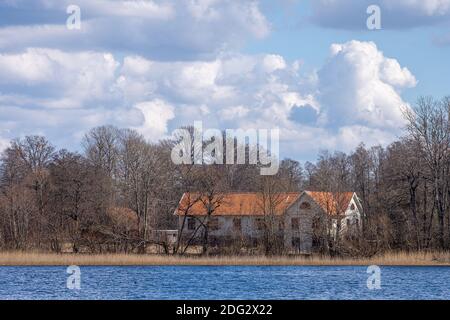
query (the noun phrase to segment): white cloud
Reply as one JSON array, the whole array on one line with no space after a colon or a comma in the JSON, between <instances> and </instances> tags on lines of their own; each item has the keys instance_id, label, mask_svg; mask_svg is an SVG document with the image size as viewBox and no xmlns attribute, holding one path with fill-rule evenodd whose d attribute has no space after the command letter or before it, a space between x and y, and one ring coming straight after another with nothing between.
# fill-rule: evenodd
<instances>
[{"instance_id":1,"label":"white cloud","mask_svg":"<svg viewBox=\"0 0 450 320\"><path fill-rule=\"evenodd\" d=\"M126 56L123 63L122 70L123 73L128 74L132 76L144 76L150 72L151 72L152 62L139 56Z\"/></svg>"},{"instance_id":2,"label":"white cloud","mask_svg":"<svg viewBox=\"0 0 450 320\"><path fill-rule=\"evenodd\" d=\"M397 60L385 57L373 43L353 41L348 43L332 45L330 60L320 69L316 80L308 84L307 88L313 85L313 90L306 89L300 84L308 81L310 75L299 75L297 65L287 65L282 57L275 55L250 56L246 55L224 55L211 62L189 62L174 64L151 61L151 72L139 81L151 82L155 93L163 93L167 97L171 97L176 110L174 122L180 125L203 119L209 126L252 128L273 128L278 125L282 130L281 137L290 151L315 153L321 148L339 149L349 151L363 141L369 144L386 144L395 138L403 121L401 107L408 104L401 97L402 90L415 86L417 81L408 69L401 66ZM293 109L309 106L317 116L310 125L292 117ZM129 76L128 80L132 83L136 80ZM143 65L150 64L142 61Z\"/></svg>"},{"instance_id":3,"label":"white cloud","mask_svg":"<svg viewBox=\"0 0 450 320\"><path fill-rule=\"evenodd\" d=\"M276 55L266 55L263 60L263 67L265 71L269 73L273 72L277 70L285 69L286 67L286 63L282 56Z\"/></svg>"},{"instance_id":4,"label":"white cloud","mask_svg":"<svg viewBox=\"0 0 450 320\"><path fill-rule=\"evenodd\" d=\"M221 117L225 120L229 120L242 118L246 116L250 111L251 110L246 107L241 105L242 106L237 106L227 107L220 111L220 113Z\"/></svg>"},{"instance_id":5,"label":"white cloud","mask_svg":"<svg viewBox=\"0 0 450 320\"><path fill-rule=\"evenodd\" d=\"M0 54L0 70L2 77L0 77L0 84L31 84L51 81L54 77L56 72L56 67L57 61L53 59L47 54L48 50L44 51L37 49L29 49L23 53L17 54Z\"/></svg>"},{"instance_id":6,"label":"white cloud","mask_svg":"<svg viewBox=\"0 0 450 320\"><path fill-rule=\"evenodd\" d=\"M413 87L417 85L417 81L410 71L406 67L401 67L397 60L388 58L384 58L380 67L380 80L381 80L395 87L400 88Z\"/></svg>"},{"instance_id":7,"label":"white cloud","mask_svg":"<svg viewBox=\"0 0 450 320\"><path fill-rule=\"evenodd\" d=\"M66 9L71 0L10 0L0 2L0 129L0 150L9 138L31 134L46 134L60 146L75 148L84 132L94 126L107 124L135 128L151 141L166 137L177 126L193 124L194 120L203 120L205 127L224 128L280 128L283 148L289 156L310 156L322 148L349 150L363 140L368 144L387 143L393 139L403 120L400 107L407 105L402 96L403 90L414 87L417 82L413 74L396 60L385 56L374 43L354 41L332 45L329 59L317 72L303 73L304 60L288 61L279 54L239 54L239 49L248 39L260 39L268 35L271 26L261 11L258 1L204 0L171 1L167 0L80 0L76 3L81 7L82 29L71 31L65 27ZM313 5L313 20L322 26L344 28L366 28L366 6L379 3L382 8L383 27L405 27L437 23L450 17L450 0L395 0L314 0ZM34 13L21 19L15 18L30 11Z\"/></svg>"},{"instance_id":8,"label":"white cloud","mask_svg":"<svg viewBox=\"0 0 450 320\"><path fill-rule=\"evenodd\" d=\"M157 141L163 137L168 134L168 121L175 117L174 110L173 106L164 101L159 99L156 99L152 101L141 102L134 107L142 112L144 119L143 123L139 126L135 128L147 139L153 141Z\"/></svg>"},{"instance_id":9,"label":"white cloud","mask_svg":"<svg viewBox=\"0 0 450 320\"><path fill-rule=\"evenodd\" d=\"M22 53L0 54L0 85L15 86L15 89L24 93L31 93L35 96L44 95L47 101L45 101L47 107L81 107L83 103L103 98L111 93L112 87L115 80L115 75L118 65L112 54L89 52L70 53L52 49L31 48ZM48 101L53 98L52 102Z\"/></svg>"},{"instance_id":10,"label":"white cloud","mask_svg":"<svg viewBox=\"0 0 450 320\"><path fill-rule=\"evenodd\" d=\"M239 47L247 39L264 37L269 33L270 25L260 10L257 1L201 0L171 1L166 0L156 1L130 0L104 0L96 1L86 0L76 1L81 10L81 30L68 30L64 24L67 18L66 7L73 2L69 0L40 0L33 4L35 14L28 25L21 20L0 29L0 49L11 51L28 47L50 47L58 49L116 51L131 52L160 60L188 60L208 57L212 58L218 52ZM17 16L30 8L28 2L14 1L3 4L5 12L14 12Z\"/></svg>"},{"instance_id":11,"label":"white cloud","mask_svg":"<svg viewBox=\"0 0 450 320\"><path fill-rule=\"evenodd\" d=\"M388 130L384 130L362 126L354 125L356 126L349 126L340 128L336 137L335 135L334 148L339 150L343 150L347 151L352 150L363 141L367 146L382 145L386 145L392 142L397 137L395 133Z\"/></svg>"},{"instance_id":12,"label":"white cloud","mask_svg":"<svg viewBox=\"0 0 450 320\"><path fill-rule=\"evenodd\" d=\"M135 128L151 141L166 137L177 126L193 124L194 120L203 120L206 128L280 128L282 143L286 155L299 157L314 154L321 148L337 149L348 151L363 140L369 144L385 143L393 139L402 120L400 106L406 105L401 96L402 90L414 86L416 81L411 72L394 59L386 58L373 43L353 41L332 46L329 60L315 75L303 74L296 63L288 64L282 56L272 54L248 55L233 53L221 53L212 60L165 62L129 54L120 59L111 53L91 52L69 52L52 49L29 49L16 53L0 54L0 66L9 66L10 62L33 66L33 71L29 74L20 67L0 68L0 81L2 88L0 95L0 126L12 134L8 138L35 133L45 133L58 144L71 148L78 144L83 132L94 126L106 124Z\"/></svg>"},{"instance_id":13,"label":"white cloud","mask_svg":"<svg viewBox=\"0 0 450 320\"><path fill-rule=\"evenodd\" d=\"M31 49L17 53L0 55L0 65L6 65L11 61L22 61L36 69L33 74L46 76L30 76L20 68L0 69L0 79L4 79L4 84L14 84L12 88L6 87L0 96L1 124L19 136L39 128L44 132L63 130L70 136L94 126L108 123L136 128L150 139L155 140L164 136L171 126L190 124L195 120L203 120L216 127L263 125L268 128L274 126L273 121L275 117L281 126L289 123L289 112L293 107L312 102L310 97L303 97L294 74L280 55L248 55L232 54L220 55L213 61L160 62L137 56L125 56L122 62L109 53L83 52L70 53L52 49Z\"/></svg>"},{"instance_id":14,"label":"white cloud","mask_svg":"<svg viewBox=\"0 0 450 320\"><path fill-rule=\"evenodd\" d=\"M331 55L328 61L318 72L319 90L318 101L329 122L338 127L361 124L375 128L384 128L388 130L398 128L404 123L403 115L401 109L408 104L401 99L401 90L415 86L417 81L407 68L402 68L396 60L386 58L373 42L366 42L352 41L344 44L336 44L331 47Z\"/></svg>"}]
</instances>

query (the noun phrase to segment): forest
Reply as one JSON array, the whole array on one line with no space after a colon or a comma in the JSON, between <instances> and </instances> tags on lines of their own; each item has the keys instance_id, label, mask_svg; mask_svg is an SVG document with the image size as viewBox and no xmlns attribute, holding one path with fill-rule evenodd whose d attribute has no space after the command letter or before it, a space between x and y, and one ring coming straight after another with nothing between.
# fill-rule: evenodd
<instances>
[{"instance_id":1,"label":"forest","mask_svg":"<svg viewBox=\"0 0 450 320\"><path fill-rule=\"evenodd\" d=\"M450 244L450 98L437 99L430 97L420 97L412 108L404 108L405 125L401 136L388 146L366 147L363 142L351 153L321 151L315 162L301 163L293 159L281 159L279 172L273 176L260 176L260 165L248 164L217 165L213 164L175 165L169 158L177 138L151 143L136 131L108 126L97 127L87 132L82 141L81 152L58 150L43 136L28 136L12 140L9 147L2 152L0 160L0 250L37 250L53 252L146 252L145 248L158 241L151 235L154 230L177 229L177 221L173 214L183 192L199 192L212 197L229 191L278 192L317 190L334 192L353 191L359 195L364 211L362 238L351 248L352 255L368 255L388 251L449 250ZM336 254L347 254L349 250L343 247L335 250Z\"/></svg>"}]
</instances>

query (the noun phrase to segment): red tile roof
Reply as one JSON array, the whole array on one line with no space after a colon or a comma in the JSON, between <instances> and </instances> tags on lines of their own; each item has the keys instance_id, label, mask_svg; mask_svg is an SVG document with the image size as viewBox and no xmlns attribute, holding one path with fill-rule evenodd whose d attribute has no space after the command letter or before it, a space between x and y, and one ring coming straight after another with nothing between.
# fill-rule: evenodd
<instances>
[{"instance_id":1,"label":"red tile roof","mask_svg":"<svg viewBox=\"0 0 450 320\"><path fill-rule=\"evenodd\" d=\"M310 196L325 212L331 215L339 215L344 214L347 209L352 198L354 193L352 192L326 192L310 191L306 191L306 194Z\"/></svg>"},{"instance_id":2,"label":"red tile roof","mask_svg":"<svg viewBox=\"0 0 450 320\"><path fill-rule=\"evenodd\" d=\"M263 204L263 195L260 193L226 193L215 196L217 197L211 202L216 202L220 206L212 212L214 216L260 216L264 215ZM354 192L341 192L337 193L325 192L305 191L305 193L327 213L331 215L335 215L344 214L353 196ZM197 216L206 215L207 213L205 206L208 202L206 197L202 197L197 193L184 193L174 214L181 216L185 214L187 209L187 215ZM298 200L303 193L299 192L281 193L273 196L275 205L275 215L283 215L288 208Z\"/></svg>"},{"instance_id":3,"label":"red tile roof","mask_svg":"<svg viewBox=\"0 0 450 320\"><path fill-rule=\"evenodd\" d=\"M226 215L227 216L253 216L264 215L263 204L264 202L262 194L258 193L227 193L219 195L211 202L216 202L220 205L213 213L213 215L218 216ZM191 205L188 211L188 215L206 215L207 210L206 209L204 203L208 204L206 197L202 197L200 202L200 195L195 193L185 193L183 196L175 213L178 215L184 215L187 208ZM275 215L281 215L300 197L301 193L281 193L279 194L273 195L273 200Z\"/></svg>"}]
</instances>

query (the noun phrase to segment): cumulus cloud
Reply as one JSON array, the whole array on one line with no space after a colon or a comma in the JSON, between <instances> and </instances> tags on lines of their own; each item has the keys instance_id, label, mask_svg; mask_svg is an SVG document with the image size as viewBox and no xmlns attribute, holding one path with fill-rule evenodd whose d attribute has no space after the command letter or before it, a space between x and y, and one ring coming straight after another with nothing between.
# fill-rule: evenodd
<instances>
[{"instance_id":1,"label":"cumulus cloud","mask_svg":"<svg viewBox=\"0 0 450 320\"><path fill-rule=\"evenodd\" d=\"M174 108L166 102L160 99L156 99L152 101L141 102L134 107L139 110L143 115L144 118L142 124L136 128L143 136L149 140L157 141L163 137L168 134L168 121L174 118Z\"/></svg>"},{"instance_id":2,"label":"cumulus cloud","mask_svg":"<svg viewBox=\"0 0 450 320\"><path fill-rule=\"evenodd\" d=\"M171 104L175 106L175 116L172 122L181 125L202 119L213 127L270 128L278 125L281 129L281 138L295 150L297 144L310 151L322 148L335 148L347 151L355 147L359 142L365 141L369 144L386 144L395 138L404 121L401 109L409 105L402 98L402 91L415 86L417 81L413 74L395 59L385 56L373 42L350 41L346 43L331 45L329 59L318 71L316 76L301 73L296 62L289 64L280 55L249 55L233 54L223 55L210 62L194 62L170 63L147 60L141 57L129 57L125 60L121 74L121 88L124 93L132 91L136 83L147 83L148 92L142 90L141 94L168 96ZM140 74L138 70L147 70Z\"/></svg>"},{"instance_id":3,"label":"cumulus cloud","mask_svg":"<svg viewBox=\"0 0 450 320\"><path fill-rule=\"evenodd\" d=\"M395 131L390 130L386 130L357 125L352 126L347 126L340 128L335 136L333 137L334 143L333 142L334 149L347 151L352 150L363 141L367 146L386 145L392 142L397 137Z\"/></svg>"},{"instance_id":4,"label":"cumulus cloud","mask_svg":"<svg viewBox=\"0 0 450 320\"><path fill-rule=\"evenodd\" d=\"M81 8L81 30L67 30L66 25L68 0L0 0L0 150L7 145L10 138L32 134L45 134L60 147L75 148L86 131L95 126L108 124L136 129L152 142L165 137L175 128L202 120L205 128L280 129L283 156L309 158L322 148L348 151L364 140L368 145L389 143L395 137L403 119L400 109L407 104L402 97L403 91L416 85L417 81L412 73L395 59L385 56L374 43L353 41L331 45L329 59L315 71L306 73L302 67L309 62L300 59L292 62L278 53L242 54L238 50L250 39L261 39L269 34L271 26L262 12L258 1L204 0L171 1L167 0L80 0L76 2ZM326 27L360 29L366 26L368 4L379 4L382 9L383 28L401 28L438 23L449 19L450 0L372 0L316 0L312 2L313 22Z\"/></svg>"},{"instance_id":5,"label":"cumulus cloud","mask_svg":"<svg viewBox=\"0 0 450 320\"><path fill-rule=\"evenodd\" d=\"M269 107L280 114L296 105L302 105L311 98L303 97L299 92L298 79L292 71L292 67L287 65L282 57L273 55L252 55L228 54L218 57L212 61L178 62L174 63L155 61L150 61L141 57L129 57L125 58L117 84L118 88L130 99L141 97L163 96L171 100L171 103L187 109L198 106L200 113L191 115L195 117L202 114L220 115L223 120L242 118L253 113L263 116ZM136 70L148 70L144 74Z\"/></svg>"},{"instance_id":6,"label":"cumulus cloud","mask_svg":"<svg viewBox=\"0 0 450 320\"><path fill-rule=\"evenodd\" d=\"M202 0L177 1L107 0L94 1L86 0L76 1L81 9L81 30L68 30L65 25L68 15L65 8L73 2L68 0L41 0L32 4L36 17L25 20L12 18L28 12L29 1L8 1L2 3L2 10L10 15L4 18L10 23L0 29L0 50L15 50L26 47L35 47L62 48L76 50L119 51L129 52L160 60L210 58L222 50L236 48L249 38L262 38L268 34L270 27L268 22L260 10L256 1Z\"/></svg>"},{"instance_id":7,"label":"cumulus cloud","mask_svg":"<svg viewBox=\"0 0 450 320\"><path fill-rule=\"evenodd\" d=\"M180 125L192 124L196 120L203 120L212 127L231 127L244 126L271 128L274 120L280 125L290 124L289 113L292 108L316 103L311 95L301 93L296 66L287 64L280 55L258 55L224 54L211 61L188 61L168 62L152 60L139 56L125 56L121 61L110 53L87 52L65 52L53 49L30 49L22 52L2 54L0 58L0 80L2 87L0 97L1 125L17 135L21 135L36 131L52 133L61 129L68 133L67 140L80 136L79 132L93 126L111 123L117 125L136 128L149 139L156 140L166 135L170 129ZM31 75L26 72L26 66L34 66ZM15 63L18 67L5 67Z\"/></svg>"},{"instance_id":8,"label":"cumulus cloud","mask_svg":"<svg viewBox=\"0 0 450 320\"><path fill-rule=\"evenodd\" d=\"M331 46L331 54L329 60L318 72L318 99L329 123L338 127L361 124L375 128L381 128L390 129L397 128L403 124L402 107L407 107L407 103L402 100L401 93L403 89L416 86L417 80L407 68L403 67L394 59L386 58L373 42L366 42L352 41L344 44L335 44Z\"/></svg>"},{"instance_id":9,"label":"cumulus cloud","mask_svg":"<svg viewBox=\"0 0 450 320\"><path fill-rule=\"evenodd\" d=\"M240 105L241 106L235 106L227 107L220 111L220 116L225 120L230 120L244 118L250 111L250 109L244 106Z\"/></svg>"},{"instance_id":10,"label":"cumulus cloud","mask_svg":"<svg viewBox=\"0 0 450 320\"><path fill-rule=\"evenodd\" d=\"M387 143L392 140L402 120L400 107L406 105L401 96L403 90L417 84L414 75L396 60L385 56L374 43L353 41L331 46L329 59L315 75L305 74L298 62L289 63L282 56L273 54L248 55L235 53L221 53L211 60L204 60L168 62L137 55L119 55L92 51L70 52L55 49L31 48L15 53L0 54L0 127L8 132L3 139L30 134L46 134L59 145L71 148L78 143L84 132L95 126L107 124L134 128L153 141L166 137L178 126L191 125L197 120L202 120L205 128L244 128L265 129L280 128L284 155L303 157L310 156L322 148L350 150L363 140L369 144Z\"/></svg>"},{"instance_id":11,"label":"cumulus cloud","mask_svg":"<svg viewBox=\"0 0 450 320\"><path fill-rule=\"evenodd\" d=\"M380 7L382 16L382 26L384 29L393 28L408 28L436 24L445 21L450 21L450 0L346 0L316 0L312 1L312 21L322 26L331 28L352 29L366 29L366 21L368 17L367 8L371 5L377 5Z\"/></svg>"},{"instance_id":12,"label":"cumulus cloud","mask_svg":"<svg viewBox=\"0 0 450 320\"><path fill-rule=\"evenodd\" d=\"M87 104L94 103L106 98L113 99L118 98L114 95L113 86L116 79L115 74L119 65L111 53L89 52L70 53L54 49L29 48L23 52L11 54L0 54L0 84L2 88L2 96L18 94L33 97L32 105L38 105L48 108L65 108L82 107ZM25 103L30 104L26 99Z\"/></svg>"},{"instance_id":13,"label":"cumulus cloud","mask_svg":"<svg viewBox=\"0 0 450 320\"><path fill-rule=\"evenodd\" d=\"M278 105L277 112L269 106L266 111L281 128L281 134L285 147L298 156L306 158L322 149L339 150L347 152L353 149L362 141L368 146L377 145L385 145L393 141L398 135L404 121L401 109L409 105L402 99L402 91L416 85L417 81L412 73L406 68L401 66L397 60L386 57L373 42L350 41L346 43L330 45L330 58L317 72L316 76L308 76L307 79L313 79L306 88L310 88L310 94L303 93L301 103L293 103L291 108L284 108ZM278 114L287 115L287 120L279 121L284 117L276 118ZM291 91L287 96L296 97ZM300 92L306 89L299 87Z\"/></svg>"}]
</instances>

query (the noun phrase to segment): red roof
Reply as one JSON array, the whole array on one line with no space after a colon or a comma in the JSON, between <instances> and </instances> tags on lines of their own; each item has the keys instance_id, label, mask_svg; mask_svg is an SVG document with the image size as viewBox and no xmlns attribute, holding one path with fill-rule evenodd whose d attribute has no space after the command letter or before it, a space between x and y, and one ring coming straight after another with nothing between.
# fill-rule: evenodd
<instances>
[{"instance_id":1,"label":"red roof","mask_svg":"<svg viewBox=\"0 0 450 320\"><path fill-rule=\"evenodd\" d=\"M214 211L212 215L219 216L223 215L230 216L253 216L264 215L264 199L263 195L259 193L227 193L219 195L210 202L219 205ZM175 213L178 215L183 215L187 213L189 215L206 215L207 211L205 207L208 203L207 198L203 197L196 193L185 193L183 196ZM275 215L281 215L300 197L301 193L281 193L272 196L273 201L265 201L267 205L272 202Z\"/></svg>"},{"instance_id":2,"label":"red roof","mask_svg":"<svg viewBox=\"0 0 450 320\"><path fill-rule=\"evenodd\" d=\"M352 198L354 193L352 192L326 192L310 191L306 191L306 195L307 193L327 214L334 215L339 215L344 214L347 209Z\"/></svg>"},{"instance_id":3,"label":"red roof","mask_svg":"<svg viewBox=\"0 0 450 320\"><path fill-rule=\"evenodd\" d=\"M264 215L264 196L260 193L226 193L224 194L218 194L211 202L212 205L219 205L212 214L215 216L260 216ZM304 191L309 196L322 208L325 213L332 215L344 214L353 196L354 192L326 192ZM199 216L208 214L205 205L209 205L206 196L201 197L199 193L184 193L174 214L183 215ZM299 192L281 193L272 196L272 203L274 207L275 215L283 215L288 208L298 200L303 193ZM271 204L266 199L266 205Z\"/></svg>"}]
</instances>

